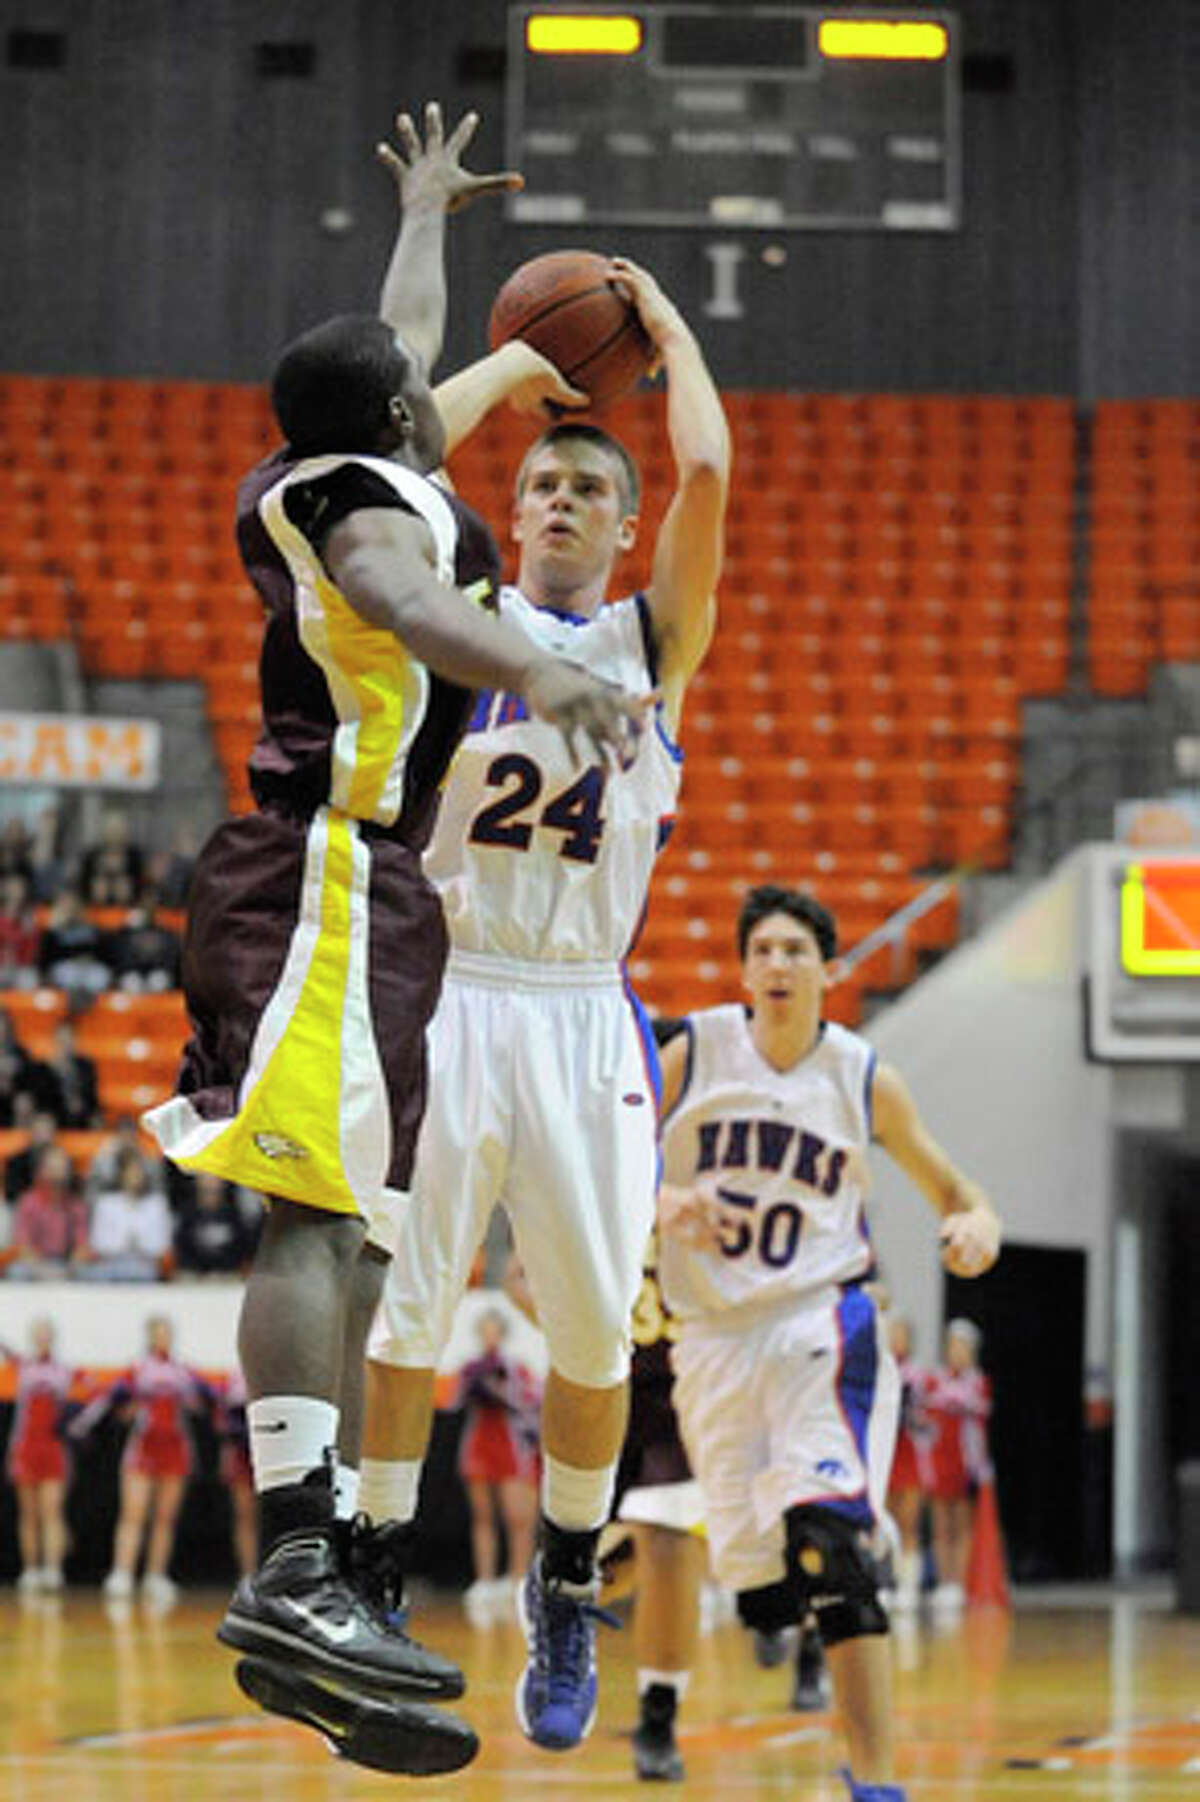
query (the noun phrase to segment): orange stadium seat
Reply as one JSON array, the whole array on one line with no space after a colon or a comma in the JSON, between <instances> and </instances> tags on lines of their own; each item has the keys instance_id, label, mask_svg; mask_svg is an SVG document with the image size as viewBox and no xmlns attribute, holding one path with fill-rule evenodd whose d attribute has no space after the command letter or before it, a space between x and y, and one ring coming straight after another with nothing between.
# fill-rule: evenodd
<instances>
[{"instance_id":1,"label":"orange stadium seat","mask_svg":"<svg viewBox=\"0 0 1200 1802\"><path fill-rule=\"evenodd\" d=\"M677 836L679 869L705 857L735 881L828 858L922 868L969 840L980 809L1011 793L1021 694L1055 693L1066 679L1075 473L1075 410L1057 397L731 394L726 398L739 456L718 635L682 727L690 763ZM269 410L262 389L225 384L0 379L0 410L19 441L9 459L20 500L0 532L0 573L10 630L46 634L77 624L84 664L99 672L192 676L207 682L214 738L234 806L246 804L245 760L256 739L261 610L238 565L229 524L232 481L272 440ZM1126 563L1109 561L1104 595L1127 600L1164 645L1190 647L1186 600L1169 608L1157 587L1175 585L1196 538L1181 504L1168 531L1113 529L1113 545L1136 545L1141 589ZM1097 492L1122 494L1104 459L1134 441L1151 496L1173 492L1195 427L1195 410L1163 416L1151 405L1113 433L1097 411ZM455 476L500 520L507 512L513 462L531 436L527 424L496 414L455 457ZM647 487L642 557L671 482L660 399L646 394L622 403L611 419L642 461ZM52 559L80 592L77 602L45 572ZM620 571L631 587L646 575L636 556ZM725 980L721 958L704 979Z\"/></svg>"}]
</instances>

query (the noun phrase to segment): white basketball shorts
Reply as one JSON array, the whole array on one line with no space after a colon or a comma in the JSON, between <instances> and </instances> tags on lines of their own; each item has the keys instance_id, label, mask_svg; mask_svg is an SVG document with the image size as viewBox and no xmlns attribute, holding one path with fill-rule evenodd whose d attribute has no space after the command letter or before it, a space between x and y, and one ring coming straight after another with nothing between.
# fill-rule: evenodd
<instances>
[{"instance_id":1,"label":"white basketball shorts","mask_svg":"<svg viewBox=\"0 0 1200 1802\"><path fill-rule=\"evenodd\" d=\"M630 1314L642 1281L642 1259L653 1221L657 1168L658 1059L646 1017L615 964L540 964L454 952L429 1036L429 1100L418 1143L410 1204L400 1222L397 1248L369 1344L370 1357L406 1368L436 1366L494 1204L506 1207L554 1370L581 1386L606 1387L622 1381L628 1369Z\"/></svg>"},{"instance_id":2,"label":"white basketball shorts","mask_svg":"<svg viewBox=\"0 0 1200 1802\"><path fill-rule=\"evenodd\" d=\"M757 1588L784 1576L784 1513L796 1503L818 1503L871 1530L881 1514L898 1423L899 1381L895 1363L883 1340L875 1305L862 1287L820 1289L756 1315L747 1307L684 1322L674 1350L675 1403L684 1443L701 1490L714 1570L718 1580L734 1590Z\"/></svg>"}]
</instances>

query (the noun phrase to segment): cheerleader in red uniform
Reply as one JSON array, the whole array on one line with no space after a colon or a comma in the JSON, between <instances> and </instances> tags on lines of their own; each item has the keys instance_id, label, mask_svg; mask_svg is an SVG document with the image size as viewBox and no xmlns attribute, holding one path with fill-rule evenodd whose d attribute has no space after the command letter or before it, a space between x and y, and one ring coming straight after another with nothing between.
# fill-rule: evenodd
<instances>
[{"instance_id":1,"label":"cheerleader in red uniform","mask_svg":"<svg viewBox=\"0 0 1200 1802\"><path fill-rule=\"evenodd\" d=\"M54 1357L55 1327L49 1319L34 1320L30 1332L31 1355L25 1356L6 1350L1 1354L18 1366L15 1411L7 1449L7 1473L17 1493L19 1542L22 1568L17 1587L24 1592L61 1590L63 1582L63 1562L66 1546L65 1498L70 1469L63 1433L73 1372Z\"/></svg>"},{"instance_id":2,"label":"cheerleader in red uniform","mask_svg":"<svg viewBox=\"0 0 1200 1802\"><path fill-rule=\"evenodd\" d=\"M219 1474L230 1495L234 1546L239 1570L244 1576L253 1573L257 1563L257 1530L247 1414L247 1394L244 1377L239 1367L230 1373L220 1394L217 1421L217 1432L220 1444Z\"/></svg>"},{"instance_id":3,"label":"cheerleader in red uniform","mask_svg":"<svg viewBox=\"0 0 1200 1802\"><path fill-rule=\"evenodd\" d=\"M899 1315L889 1319L889 1343L898 1366L901 1385L901 1406L898 1433L889 1482L887 1507L899 1530L900 1544L896 1587L891 1607L908 1612L919 1604L922 1557L919 1540L921 1512L925 1497L921 1453L926 1433L920 1398L925 1375L914 1363L911 1322Z\"/></svg>"},{"instance_id":4,"label":"cheerleader in red uniform","mask_svg":"<svg viewBox=\"0 0 1200 1802\"><path fill-rule=\"evenodd\" d=\"M939 1580L933 1599L935 1608L950 1610L961 1608L965 1599L965 1574L971 1534L971 1503L978 1486L991 1477L985 1425L991 1411L991 1386L977 1362L981 1333L971 1320L955 1319L945 1329L943 1365L925 1374L920 1401L930 1433L924 1464L932 1511L934 1553Z\"/></svg>"},{"instance_id":5,"label":"cheerleader in red uniform","mask_svg":"<svg viewBox=\"0 0 1200 1802\"><path fill-rule=\"evenodd\" d=\"M113 1408L132 1421L121 1464L121 1495L112 1567L103 1587L107 1598L126 1598L132 1594L135 1570L143 1540L148 1535L142 1592L146 1599L164 1607L176 1598L176 1588L167 1575L177 1517L192 1465L193 1449L188 1416L203 1411L209 1400L207 1388L187 1367L172 1358L173 1327L164 1316L152 1316L146 1325L146 1355L85 1409L71 1431L81 1436Z\"/></svg>"},{"instance_id":6,"label":"cheerleader in red uniform","mask_svg":"<svg viewBox=\"0 0 1200 1802\"><path fill-rule=\"evenodd\" d=\"M469 1618L477 1625L509 1609L513 1580L498 1576L499 1554L496 1509L505 1526L509 1572L525 1572L532 1558L539 1480L538 1430L539 1386L527 1367L504 1355L503 1347L509 1326L503 1314L493 1308L481 1315L476 1326L482 1351L461 1370L456 1403L468 1416L459 1451L459 1467L470 1501L472 1546L476 1577L464 1600Z\"/></svg>"}]
</instances>

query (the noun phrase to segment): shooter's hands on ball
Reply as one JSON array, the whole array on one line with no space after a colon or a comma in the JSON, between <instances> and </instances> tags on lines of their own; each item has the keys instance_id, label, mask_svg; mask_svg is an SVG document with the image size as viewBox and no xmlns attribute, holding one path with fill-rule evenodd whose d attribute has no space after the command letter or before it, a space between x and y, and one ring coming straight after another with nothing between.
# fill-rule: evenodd
<instances>
[{"instance_id":1,"label":"shooter's hands on ball","mask_svg":"<svg viewBox=\"0 0 1200 1802\"><path fill-rule=\"evenodd\" d=\"M942 1264L949 1273L966 1278L978 1276L992 1267L999 1255L1001 1236L1000 1223L995 1214L985 1208L971 1208L964 1211L950 1214L943 1221L939 1234Z\"/></svg>"},{"instance_id":2,"label":"shooter's hands on ball","mask_svg":"<svg viewBox=\"0 0 1200 1802\"><path fill-rule=\"evenodd\" d=\"M506 397L508 403L518 413L544 415L548 412L557 417L563 410L586 408L589 403L588 396L568 383L553 363L523 340L513 338L495 354L508 360L513 368L519 372L514 385L509 388Z\"/></svg>"},{"instance_id":3,"label":"shooter's hands on ball","mask_svg":"<svg viewBox=\"0 0 1200 1802\"><path fill-rule=\"evenodd\" d=\"M657 691L637 696L563 658L549 657L539 660L527 674L522 690L532 713L557 727L574 762L582 761L576 739L581 735L601 762L627 769L634 759L644 723L658 698Z\"/></svg>"},{"instance_id":4,"label":"shooter's hands on ball","mask_svg":"<svg viewBox=\"0 0 1200 1802\"><path fill-rule=\"evenodd\" d=\"M525 178L513 170L476 176L463 168L460 160L478 127L479 115L473 111L466 113L449 135L445 138L440 103L426 103L424 145L409 113L399 112L395 126L398 148L383 140L376 147L377 158L393 173L406 214L424 208L451 213L461 210L480 196L521 190Z\"/></svg>"},{"instance_id":5,"label":"shooter's hands on ball","mask_svg":"<svg viewBox=\"0 0 1200 1802\"><path fill-rule=\"evenodd\" d=\"M636 309L641 323L657 354L650 373L656 373L668 338L678 334L690 334L686 321L650 273L625 257L612 257L609 264L610 274L619 289L625 293Z\"/></svg>"},{"instance_id":6,"label":"shooter's hands on ball","mask_svg":"<svg viewBox=\"0 0 1200 1802\"><path fill-rule=\"evenodd\" d=\"M738 1214L722 1202L716 1192L700 1187L686 1187L664 1184L659 1187L656 1205L658 1229L663 1235L699 1251L718 1255L724 1248L721 1231L732 1228L735 1233L740 1222Z\"/></svg>"}]
</instances>

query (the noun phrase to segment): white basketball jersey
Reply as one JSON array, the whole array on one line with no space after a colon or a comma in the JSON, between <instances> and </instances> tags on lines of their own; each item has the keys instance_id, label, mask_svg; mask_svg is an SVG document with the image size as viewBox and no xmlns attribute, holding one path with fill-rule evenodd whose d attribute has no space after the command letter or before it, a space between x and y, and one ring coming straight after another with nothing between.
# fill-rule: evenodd
<instances>
[{"instance_id":1,"label":"white basketball jersey","mask_svg":"<svg viewBox=\"0 0 1200 1802\"><path fill-rule=\"evenodd\" d=\"M424 869L441 894L452 946L457 950L546 962L622 960L640 923L654 861L674 817L682 757L659 720L649 721L630 769L617 770L596 760L587 741L577 738L581 763L573 764L558 729L530 716L518 695L484 692L448 774ZM604 606L589 620L534 607L515 587L504 587L500 597L500 614L520 625L536 642L639 694L654 686L652 639L647 606L642 595Z\"/></svg>"},{"instance_id":2,"label":"white basketball jersey","mask_svg":"<svg viewBox=\"0 0 1200 1802\"><path fill-rule=\"evenodd\" d=\"M824 1023L815 1049L788 1071L774 1070L755 1049L748 1018L741 1006L727 1005L698 1012L689 1018L689 1056L683 1092L663 1127L664 1181L676 1186L713 1185L737 1219L722 1231L722 1252L701 1252L660 1233L659 1268L663 1293L672 1312L685 1319L753 1303L767 1303L865 1276L873 1260L863 1209L869 1184L870 1090L876 1054L862 1038L833 1023Z\"/></svg>"}]
</instances>

